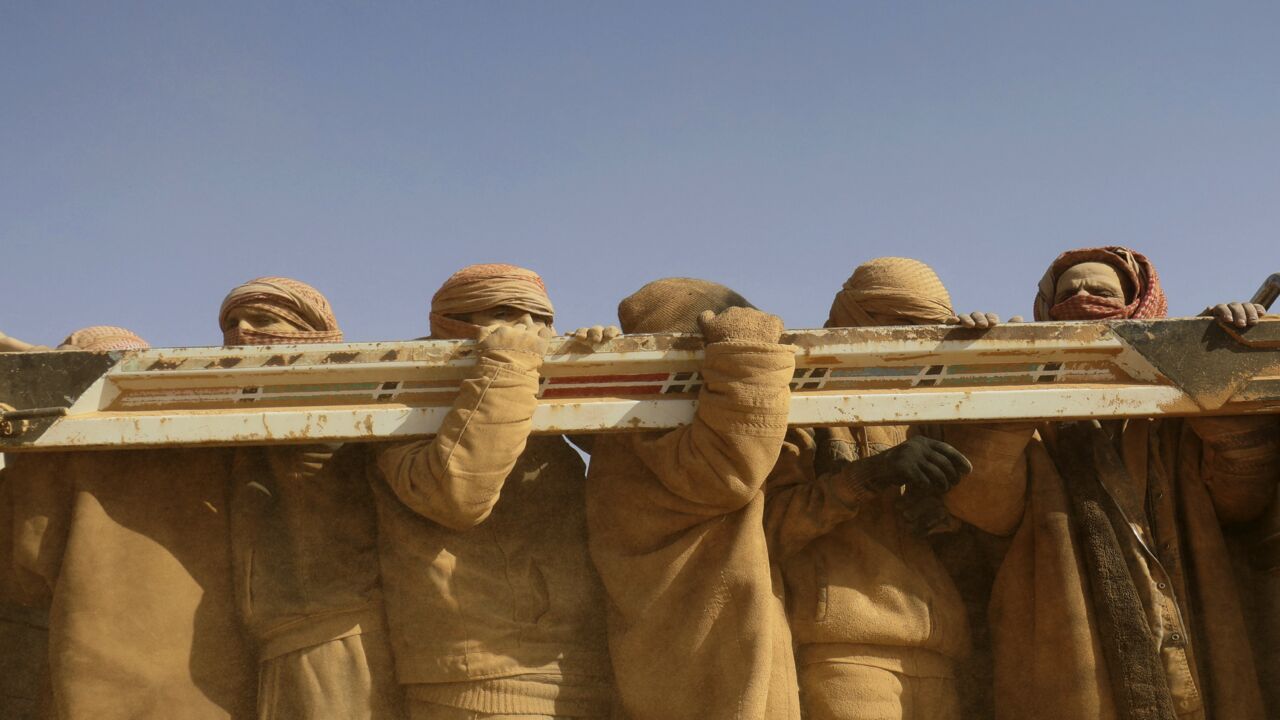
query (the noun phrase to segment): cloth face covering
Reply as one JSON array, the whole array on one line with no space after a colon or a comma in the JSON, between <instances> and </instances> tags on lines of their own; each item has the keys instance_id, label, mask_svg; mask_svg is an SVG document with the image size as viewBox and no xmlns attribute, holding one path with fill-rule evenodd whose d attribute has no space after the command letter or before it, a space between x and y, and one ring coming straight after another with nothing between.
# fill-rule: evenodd
<instances>
[{"instance_id":1,"label":"cloth face covering","mask_svg":"<svg viewBox=\"0 0 1280 720\"><path fill-rule=\"evenodd\" d=\"M151 347L148 343L131 331L124 328L103 325L86 327L71 333L61 344L65 346L70 346L76 350L87 351L106 351L140 349L145 349Z\"/></svg>"},{"instance_id":2,"label":"cloth face covering","mask_svg":"<svg viewBox=\"0 0 1280 720\"><path fill-rule=\"evenodd\" d=\"M1158 275L1148 259L1141 254L1123 247L1110 246L1074 250L1063 253L1051 265L1040 282L1034 305L1034 317L1036 321L1062 320L1153 319L1167 317L1167 301L1160 284ZM1060 303L1054 303L1058 279L1069 267L1090 262L1110 265L1134 290L1132 301L1087 295L1076 295Z\"/></svg>"},{"instance_id":3,"label":"cloth face covering","mask_svg":"<svg viewBox=\"0 0 1280 720\"><path fill-rule=\"evenodd\" d=\"M262 345L276 343L308 343L339 342L344 338L327 299L315 288L303 282L284 277L263 277L251 281L232 290L223 301L219 316L220 326L224 334L224 345ZM241 307L282 319L302 329L295 331L264 331L253 329L242 329L231 322L230 314Z\"/></svg>"},{"instance_id":4,"label":"cloth face covering","mask_svg":"<svg viewBox=\"0 0 1280 720\"><path fill-rule=\"evenodd\" d=\"M731 307L754 307L743 297L729 288L714 282L692 278L663 278L649 283L620 302L618 312L621 329L626 333L696 333L700 331L697 321L698 316L704 311L719 313Z\"/></svg>"},{"instance_id":5,"label":"cloth face covering","mask_svg":"<svg viewBox=\"0 0 1280 720\"><path fill-rule=\"evenodd\" d=\"M893 325L942 324L955 315L948 292L932 268L920 261L906 258L887 257L872 260L859 266L837 294L831 308L826 327L863 327Z\"/></svg>"},{"instance_id":6,"label":"cloth face covering","mask_svg":"<svg viewBox=\"0 0 1280 720\"><path fill-rule=\"evenodd\" d=\"M539 275L531 270L508 264L478 264L465 267L450 277L433 296L430 315L431 337L435 339L471 339L479 336L480 326L450 316L464 314L506 306L547 318L550 323L554 318L554 309Z\"/></svg>"}]
</instances>

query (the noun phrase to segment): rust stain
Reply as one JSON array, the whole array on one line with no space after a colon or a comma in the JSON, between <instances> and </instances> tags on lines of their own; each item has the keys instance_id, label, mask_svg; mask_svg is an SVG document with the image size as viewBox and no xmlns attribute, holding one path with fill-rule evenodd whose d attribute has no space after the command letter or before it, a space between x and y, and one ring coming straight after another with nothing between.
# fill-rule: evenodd
<instances>
[{"instance_id":1,"label":"rust stain","mask_svg":"<svg viewBox=\"0 0 1280 720\"><path fill-rule=\"evenodd\" d=\"M359 352L335 352L329 354L322 360L322 364L344 364L351 363L359 357Z\"/></svg>"},{"instance_id":2,"label":"rust stain","mask_svg":"<svg viewBox=\"0 0 1280 720\"><path fill-rule=\"evenodd\" d=\"M146 368L146 370L151 371L157 371L174 370L181 366L183 360L177 359L171 359L159 358Z\"/></svg>"}]
</instances>

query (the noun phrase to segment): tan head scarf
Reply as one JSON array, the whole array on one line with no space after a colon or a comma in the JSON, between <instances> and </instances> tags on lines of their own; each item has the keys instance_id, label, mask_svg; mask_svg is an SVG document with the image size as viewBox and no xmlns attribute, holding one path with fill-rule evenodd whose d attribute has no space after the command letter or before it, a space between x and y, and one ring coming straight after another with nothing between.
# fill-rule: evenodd
<instances>
[{"instance_id":1,"label":"tan head scarf","mask_svg":"<svg viewBox=\"0 0 1280 720\"><path fill-rule=\"evenodd\" d=\"M1052 263L1039 283L1034 305L1034 317L1036 321L1063 320L1152 319L1165 317L1167 313L1167 301L1154 267L1144 255L1123 247L1109 246L1073 250L1063 253ZM1055 304L1057 282L1061 274L1071 266L1088 262L1104 263L1113 267L1135 292L1133 298L1128 300L1110 299L1083 295Z\"/></svg>"},{"instance_id":2,"label":"tan head scarf","mask_svg":"<svg viewBox=\"0 0 1280 720\"><path fill-rule=\"evenodd\" d=\"M304 343L341 342L343 336L328 301L318 290L304 282L284 277L262 277L248 282L232 290L223 301L219 315L219 323L224 335L224 345L259 345L277 343ZM231 321L230 312L240 308L247 308L285 320L300 329L295 331L263 331L248 329L242 330Z\"/></svg>"},{"instance_id":3,"label":"tan head scarf","mask_svg":"<svg viewBox=\"0 0 1280 720\"><path fill-rule=\"evenodd\" d=\"M506 305L550 320L554 320L554 309L539 275L531 270L508 264L477 264L465 267L449 277L432 298L430 321L432 339L463 339L476 337L479 331L477 326L451 316L487 310Z\"/></svg>"},{"instance_id":4,"label":"tan head scarf","mask_svg":"<svg viewBox=\"0 0 1280 720\"><path fill-rule=\"evenodd\" d=\"M942 324L955 315L948 292L935 272L925 263L909 258L884 257L872 260L859 266L837 294L831 308L826 327L852 327L924 324Z\"/></svg>"},{"instance_id":5,"label":"tan head scarf","mask_svg":"<svg viewBox=\"0 0 1280 720\"><path fill-rule=\"evenodd\" d=\"M624 333L698 333L700 329L697 323L698 315L708 310L718 313L732 307L755 307L738 293L727 287L714 282L692 278L663 278L649 283L620 302L618 309L620 325Z\"/></svg>"},{"instance_id":6,"label":"tan head scarf","mask_svg":"<svg viewBox=\"0 0 1280 720\"><path fill-rule=\"evenodd\" d=\"M71 349L83 351L107 351L141 349L146 349L150 347L148 343L131 331L124 328L112 326L90 326L71 333L60 345L65 349Z\"/></svg>"}]
</instances>

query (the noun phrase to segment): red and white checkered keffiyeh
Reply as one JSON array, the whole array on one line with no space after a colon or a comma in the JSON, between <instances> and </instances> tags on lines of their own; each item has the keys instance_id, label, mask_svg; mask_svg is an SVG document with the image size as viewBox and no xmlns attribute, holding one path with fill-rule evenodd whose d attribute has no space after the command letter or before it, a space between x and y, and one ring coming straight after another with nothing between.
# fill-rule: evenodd
<instances>
[{"instance_id":1,"label":"red and white checkered keffiyeh","mask_svg":"<svg viewBox=\"0 0 1280 720\"><path fill-rule=\"evenodd\" d=\"M66 349L71 349L83 351L110 351L140 349L146 349L150 347L148 343L130 330L120 327L103 325L83 328L72 333L63 341L62 345Z\"/></svg>"},{"instance_id":2,"label":"red and white checkered keffiyeh","mask_svg":"<svg viewBox=\"0 0 1280 720\"><path fill-rule=\"evenodd\" d=\"M1124 319L1156 319L1167 317L1167 300L1154 267L1144 255L1123 247L1109 246L1072 250L1061 254L1051 265L1039 284L1034 306L1034 316L1037 321L1109 320ZM1130 301L1087 295L1076 295L1060 303L1054 303L1057 282L1062 273L1072 266L1091 262L1104 263L1114 268L1135 289L1133 297Z\"/></svg>"}]
</instances>

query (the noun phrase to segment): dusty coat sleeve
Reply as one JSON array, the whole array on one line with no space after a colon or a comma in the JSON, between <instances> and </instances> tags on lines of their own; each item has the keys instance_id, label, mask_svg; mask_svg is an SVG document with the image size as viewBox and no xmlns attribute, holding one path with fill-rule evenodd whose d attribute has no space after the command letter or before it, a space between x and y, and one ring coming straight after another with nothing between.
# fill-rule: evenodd
<instances>
[{"instance_id":1,"label":"dusty coat sleeve","mask_svg":"<svg viewBox=\"0 0 1280 720\"><path fill-rule=\"evenodd\" d=\"M1196 418L1189 424L1205 445L1203 477L1220 520L1226 523L1246 522L1259 517L1275 495L1277 483L1280 478L1280 422L1273 416L1250 417Z\"/></svg>"},{"instance_id":2,"label":"dusty coat sleeve","mask_svg":"<svg viewBox=\"0 0 1280 720\"><path fill-rule=\"evenodd\" d=\"M632 435L633 450L668 491L672 510L688 513L692 522L741 509L759 493L777 460L786 430L790 398L789 385L795 365L793 348L785 345L730 341L707 345L702 373L704 382L692 424L660 435Z\"/></svg>"},{"instance_id":3,"label":"dusty coat sleeve","mask_svg":"<svg viewBox=\"0 0 1280 720\"><path fill-rule=\"evenodd\" d=\"M856 515L865 503L877 496L855 473L850 473L858 461L851 456L839 459L834 468L820 474L814 472L813 452L807 452L803 442L786 442L779 461L768 481L766 491L765 524L771 558L777 563L785 560Z\"/></svg>"},{"instance_id":4,"label":"dusty coat sleeve","mask_svg":"<svg viewBox=\"0 0 1280 720\"><path fill-rule=\"evenodd\" d=\"M947 442L967 457L974 469L944 496L944 504L952 515L988 533L999 536L1009 536L1016 530L1025 512L1027 480L1026 448L1036 430L1030 424L1004 425L957 425L935 426L924 430L928 435Z\"/></svg>"},{"instance_id":5,"label":"dusty coat sleeve","mask_svg":"<svg viewBox=\"0 0 1280 720\"><path fill-rule=\"evenodd\" d=\"M434 438L393 445L377 453L378 468L400 501L415 512L450 529L465 530L475 526L487 518L498 499L505 479L525 448L536 406L541 356L522 351L488 350L480 357L471 376L462 382L459 394Z\"/></svg>"}]
</instances>

